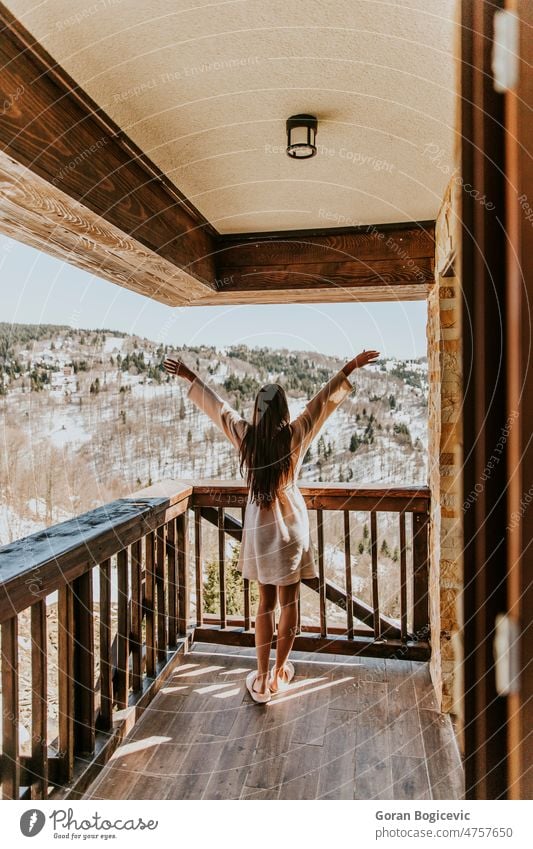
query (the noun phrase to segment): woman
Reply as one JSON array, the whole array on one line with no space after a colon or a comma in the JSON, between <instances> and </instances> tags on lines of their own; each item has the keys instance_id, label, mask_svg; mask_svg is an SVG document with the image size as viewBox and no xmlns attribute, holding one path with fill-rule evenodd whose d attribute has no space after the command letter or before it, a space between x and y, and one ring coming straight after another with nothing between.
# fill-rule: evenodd
<instances>
[{"instance_id":1,"label":"woman","mask_svg":"<svg viewBox=\"0 0 533 849\"><path fill-rule=\"evenodd\" d=\"M294 675L294 667L288 659L296 634L300 580L317 576L311 545L308 513L303 497L296 483L303 459L310 444L328 418L354 387L348 378L354 370L375 360L380 354L376 351L364 351L339 370L307 404L302 413L291 423L285 390L278 384L266 384L258 392L255 400L252 425L244 419L208 385L182 361L170 358L163 361L166 371L190 381L187 397L214 421L239 452L241 473L245 473L249 492L245 512L241 545L237 567L244 577L259 582L259 601L255 624L257 667L247 678L247 687L253 699L260 703L267 703L273 694L285 689ZM281 613L278 628L275 665L269 678L269 660L275 624L275 610L279 594Z\"/></svg>"}]
</instances>

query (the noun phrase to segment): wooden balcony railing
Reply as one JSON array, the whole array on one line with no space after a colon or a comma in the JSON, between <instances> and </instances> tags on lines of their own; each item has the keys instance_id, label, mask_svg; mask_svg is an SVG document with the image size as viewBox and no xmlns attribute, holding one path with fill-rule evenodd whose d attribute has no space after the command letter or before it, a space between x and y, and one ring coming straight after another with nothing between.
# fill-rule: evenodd
<instances>
[{"instance_id":1,"label":"wooden balcony railing","mask_svg":"<svg viewBox=\"0 0 533 849\"><path fill-rule=\"evenodd\" d=\"M424 660L429 657L428 565L429 489L423 488L358 489L340 484L302 485L300 487L311 516L315 518L317 561L319 577L302 582L319 596L317 622L300 624L295 646L298 650L364 654ZM237 482L196 481L193 490L196 598L201 599L203 582L202 533L203 520L218 529L218 609L216 615L204 615L202 602L197 600L195 639L250 646L254 641L249 582L243 581L243 613L241 617L227 615L225 586L227 569L225 543L227 536L240 542L246 501L246 488ZM378 518L379 513L396 514L398 553L397 583L400 616L396 619L382 611L378 565L380 560ZM355 550L351 540L350 513L365 514L369 520L368 547L371 553L371 598L368 603L352 592L352 575ZM327 574L324 537L325 513L332 511L342 514L342 544L344 559L343 587ZM328 620L328 602L344 613L345 623L332 625ZM411 603L408 607L409 574L411 578ZM240 520L232 514L242 510ZM361 627L353 625L357 619ZM408 531L412 539L407 542Z\"/></svg>"},{"instance_id":2,"label":"wooden balcony railing","mask_svg":"<svg viewBox=\"0 0 533 849\"><path fill-rule=\"evenodd\" d=\"M227 613L226 584L228 577L226 539L240 540L246 491L242 484L224 481L165 482L0 548L0 590L2 722L1 780L3 798L79 798L172 671L191 639L253 645L253 607L251 585L243 581L241 614ZM318 599L318 621L301 621L296 649L348 652L417 659L429 658L428 579L428 490L418 488L362 490L334 484L301 487L310 512L315 513L319 578L305 583ZM378 513L397 514L399 544L397 578L400 616L396 618L383 612L380 594ZM353 594L350 513L368 513L371 569L371 603ZM331 510L343 515L344 587L328 576L324 537L325 517ZM204 612L205 559L202 529L215 525L218 539L218 610L214 613ZM346 624L329 624L328 603L342 612ZM194 539L194 557L189 550L189 535Z\"/></svg>"}]
</instances>

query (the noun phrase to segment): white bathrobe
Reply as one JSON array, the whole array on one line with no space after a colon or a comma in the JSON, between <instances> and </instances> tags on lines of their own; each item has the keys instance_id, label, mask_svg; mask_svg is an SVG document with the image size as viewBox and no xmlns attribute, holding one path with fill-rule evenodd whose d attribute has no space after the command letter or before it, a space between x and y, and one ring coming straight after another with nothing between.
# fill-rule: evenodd
<instances>
[{"instance_id":1,"label":"white bathrobe","mask_svg":"<svg viewBox=\"0 0 533 849\"><path fill-rule=\"evenodd\" d=\"M291 422L291 449L294 465L294 479L278 496L275 501L262 509L248 498L245 511L242 542L237 567L244 577L264 584L285 585L318 575L311 542L308 511L299 488L296 483L306 451L328 418L355 387L341 369L325 385L308 403L300 415ZM222 431L238 450L248 424L213 388L197 376L190 385L187 395Z\"/></svg>"}]
</instances>

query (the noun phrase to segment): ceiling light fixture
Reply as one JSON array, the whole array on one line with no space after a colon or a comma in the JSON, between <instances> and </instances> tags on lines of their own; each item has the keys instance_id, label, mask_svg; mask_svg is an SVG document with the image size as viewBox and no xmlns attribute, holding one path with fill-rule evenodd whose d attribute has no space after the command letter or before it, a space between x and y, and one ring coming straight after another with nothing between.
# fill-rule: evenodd
<instances>
[{"instance_id":1,"label":"ceiling light fixture","mask_svg":"<svg viewBox=\"0 0 533 849\"><path fill-rule=\"evenodd\" d=\"M307 114L301 114L289 117L286 122L287 138L288 142L286 151L289 157L297 159L304 159L313 157L317 152L316 143L317 123L317 118Z\"/></svg>"}]
</instances>

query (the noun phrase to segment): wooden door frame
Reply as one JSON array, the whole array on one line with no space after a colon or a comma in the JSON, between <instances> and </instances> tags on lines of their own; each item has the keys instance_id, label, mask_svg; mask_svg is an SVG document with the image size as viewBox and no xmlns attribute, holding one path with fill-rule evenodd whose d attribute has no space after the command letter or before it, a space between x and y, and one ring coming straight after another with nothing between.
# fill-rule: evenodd
<instances>
[{"instance_id":1,"label":"wooden door frame","mask_svg":"<svg viewBox=\"0 0 533 849\"><path fill-rule=\"evenodd\" d=\"M462 243L464 419L463 504L475 492L474 506L464 513L464 720L466 797L485 799L531 798L531 772L527 773L527 729L531 727L531 676L525 673L531 653L531 633L527 631L532 589L526 583L526 555L531 533L531 511L525 511L514 528L512 516L521 510L525 483L532 480L533 467L529 433L533 396L528 361L531 338L529 307L531 300L531 258L531 224L518 209L521 184L531 169L531 155L521 145L532 137L531 104L524 103L528 82L525 63L521 63L518 88L506 94L495 91L492 65L494 14L504 6L503 0L464 0L461 7L461 113ZM497 691L494 653L495 622L498 614L508 614L520 632L519 691L510 695ZM523 33L531 16L531 4L515 0Z\"/></svg>"},{"instance_id":2,"label":"wooden door frame","mask_svg":"<svg viewBox=\"0 0 533 849\"><path fill-rule=\"evenodd\" d=\"M507 599L509 615L518 626L519 642L517 657L520 672L519 687L508 696L508 761L507 765L508 797L514 799L533 799L533 629L531 623L531 612L533 608L533 583L528 562L530 545L533 538L533 515L530 505L533 495L533 373L529 365L533 344L532 331L533 275L533 153L531 140L533 136L533 76L529 70L533 65L533 3L522 0L513 0L505 6L519 16L519 61L517 86L505 95L507 202L507 294L508 314L507 359L508 410L518 412L516 424L509 436L508 548L508 566Z\"/></svg>"}]
</instances>

